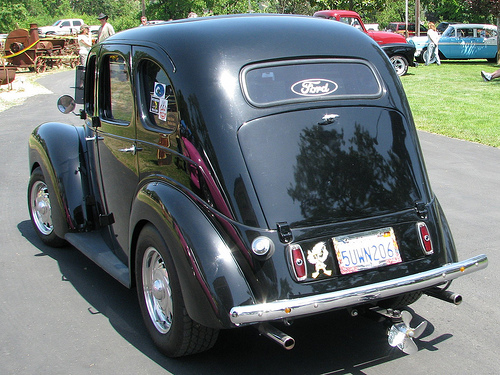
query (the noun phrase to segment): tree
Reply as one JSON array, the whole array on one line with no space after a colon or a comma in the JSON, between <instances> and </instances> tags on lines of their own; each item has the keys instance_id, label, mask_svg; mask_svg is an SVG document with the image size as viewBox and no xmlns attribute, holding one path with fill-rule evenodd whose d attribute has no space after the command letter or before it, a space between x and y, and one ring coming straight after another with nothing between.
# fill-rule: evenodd
<instances>
[{"instance_id":1,"label":"tree","mask_svg":"<svg viewBox=\"0 0 500 375\"><path fill-rule=\"evenodd\" d=\"M471 11L476 14L490 14L496 18L497 30L500 30L500 0L464 0L467 5ZM497 34L497 64L500 64L500 38Z\"/></svg>"},{"instance_id":2,"label":"tree","mask_svg":"<svg viewBox=\"0 0 500 375\"><path fill-rule=\"evenodd\" d=\"M465 22L469 22L470 15L467 10L467 6L463 0L422 0L421 2L423 7L425 7L426 11L426 16L429 21L436 22L446 21Z\"/></svg>"},{"instance_id":3,"label":"tree","mask_svg":"<svg viewBox=\"0 0 500 375\"><path fill-rule=\"evenodd\" d=\"M17 23L20 19L26 18L28 13L27 10L23 4L15 3L13 4L8 1L7 0L7 4L0 5L0 33L7 33L12 30L20 27Z\"/></svg>"}]
</instances>

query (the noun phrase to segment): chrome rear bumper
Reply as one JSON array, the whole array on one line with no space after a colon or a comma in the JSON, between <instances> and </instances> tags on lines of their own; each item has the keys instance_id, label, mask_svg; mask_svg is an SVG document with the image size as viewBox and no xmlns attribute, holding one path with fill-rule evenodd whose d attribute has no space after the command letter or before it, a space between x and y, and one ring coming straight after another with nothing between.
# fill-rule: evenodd
<instances>
[{"instance_id":1,"label":"chrome rear bumper","mask_svg":"<svg viewBox=\"0 0 500 375\"><path fill-rule=\"evenodd\" d=\"M234 325L250 324L281 319L293 318L346 307L358 305L372 301L386 298L404 293L426 289L482 269L486 268L488 263L487 256L483 254L460 262L448 264L439 268L400 278L345 290L310 296L259 304L233 307L230 312L230 319Z\"/></svg>"}]
</instances>

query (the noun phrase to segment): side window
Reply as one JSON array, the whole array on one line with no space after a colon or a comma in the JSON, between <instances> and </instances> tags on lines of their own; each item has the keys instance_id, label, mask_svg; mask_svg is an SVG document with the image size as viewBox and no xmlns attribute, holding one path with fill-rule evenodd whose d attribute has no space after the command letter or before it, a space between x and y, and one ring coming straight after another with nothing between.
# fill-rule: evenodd
<instances>
[{"instance_id":1,"label":"side window","mask_svg":"<svg viewBox=\"0 0 500 375\"><path fill-rule=\"evenodd\" d=\"M101 68L100 90L101 116L107 120L128 124L131 120L133 113L133 97L131 88L130 75L125 59L121 55L115 54L107 54L104 58Z\"/></svg>"},{"instance_id":2,"label":"side window","mask_svg":"<svg viewBox=\"0 0 500 375\"><path fill-rule=\"evenodd\" d=\"M159 128L163 131L173 131L178 128L179 120L179 116L174 92L169 79L165 71L156 63L150 60L144 60L140 63L139 70L139 74L141 94L141 104L142 110L145 115L144 118L148 126Z\"/></svg>"},{"instance_id":3,"label":"side window","mask_svg":"<svg viewBox=\"0 0 500 375\"><path fill-rule=\"evenodd\" d=\"M70 22L69 21L65 21L59 26L63 27L70 26Z\"/></svg>"},{"instance_id":4,"label":"side window","mask_svg":"<svg viewBox=\"0 0 500 375\"><path fill-rule=\"evenodd\" d=\"M470 38L474 37L474 29L466 28L462 28L464 29L457 30L457 36L463 38Z\"/></svg>"},{"instance_id":5,"label":"side window","mask_svg":"<svg viewBox=\"0 0 500 375\"><path fill-rule=\"evenodd\" d=\"M448 27L445 32L444 32L442 36L445 37L455 37L455 29L452 27Z\"/></svg>"},{"instance_id":6,"label":"side window","mask_svg":"<svg viewBox=\"0 0 500 375\"><path fill-rule=\"evenodd\" d=\"M85 111L89 116L93 116L94 114L95 87L95 81L96 75L95 77L96 61L96 55L92 55L89 59L86 67L85 74L84 95L85 101L84 99L85 105Z\"/></svg>"}]
</instances>

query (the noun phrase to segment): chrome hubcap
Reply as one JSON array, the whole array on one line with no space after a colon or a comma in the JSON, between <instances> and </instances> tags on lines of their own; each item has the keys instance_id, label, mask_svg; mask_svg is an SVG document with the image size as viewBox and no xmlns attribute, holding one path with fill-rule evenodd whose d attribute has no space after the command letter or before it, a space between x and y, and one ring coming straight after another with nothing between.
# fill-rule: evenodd
<instances>
[{"instance_id":1,"label":"chrome hubcap","mask_svg":"<svg viewBox=\"0 0 500 375\"><path fill-rule=\"evenodd\" d=\"M156 329L163 334L167 333L170 329L172 323L173 313L173 302L168 273L161 255L154 247L149 247L145 252L142 265L142 277L144 297L150 318Z\"/></svg>"},{"instance_id":2,"label":"chrome hubcap","mask_svg":"<svg viewBox=\"0 0 500 375\"><path fill-rule=\"evenodd\" d=\"M49 235L53 232L53 227L51 211L51 207L47 185L41 181L37 181L32 187L30 195L30 206L32 214L33 220L38 230L44 235Z\"/></svg>"}]
</instances>

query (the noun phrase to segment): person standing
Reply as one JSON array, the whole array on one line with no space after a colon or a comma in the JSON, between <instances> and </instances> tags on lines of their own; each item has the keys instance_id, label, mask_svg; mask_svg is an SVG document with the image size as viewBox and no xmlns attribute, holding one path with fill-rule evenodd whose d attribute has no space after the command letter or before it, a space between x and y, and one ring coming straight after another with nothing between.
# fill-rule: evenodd
<instances>
[{"instance_id":1,"label":"person standing","mask_svg":"<svg viewBox=\"0 0 500 375\"><path fill-rule=\"evenodd\" d=\"M436 28L435 24L432 22L429 23L429 28L427 32L428 39L429 41L427 49L426 59L425 64L426 66L435 62L439 65L441 64L440 62L438 46L439 39L439 35Z\"/></svg>"},{"instance_id":2,"label":"person standing","mask_svg":"<svg viewBox=\"0 0 500 375\"><path fill-rule=\"evenodd\" d=\"M89 33L89 26L85 24L81 26L80 30L80 34L78 35L79 55L79 59L80 65L85 65L87 58L89 52L92 46L92 42L91 37Z\"/></svg>"},{"instance_id":3,"label":"person standing","mask_svg":"<svg viewBox=\"0 0 500 375\"><path fill-rule=\"evenodd\" d=\"M141 24L138 26L147 26L148 24L146 16L142 16L140 20L141 20Z\"/></svg>"},{"instance_id":4,"label":"person standing","mask_svg":"<svg viewBox=\"0 0 500 375\"><path fill-rule=\"evenodd\" d=\"M107 22L108 20L108 16L103 13L100 13L98 17L99 22L100 21L101 25L98 31L98 37L97 42L101 42L107 38L115 33L113 26L109 23Z\"/></svg>"}]
</instances>

